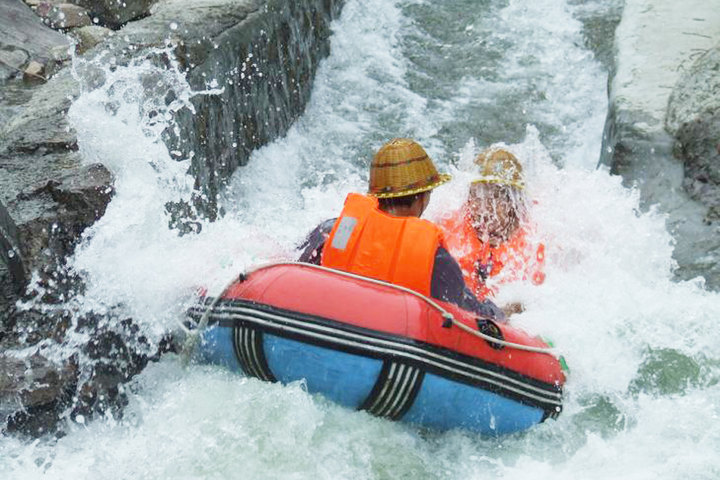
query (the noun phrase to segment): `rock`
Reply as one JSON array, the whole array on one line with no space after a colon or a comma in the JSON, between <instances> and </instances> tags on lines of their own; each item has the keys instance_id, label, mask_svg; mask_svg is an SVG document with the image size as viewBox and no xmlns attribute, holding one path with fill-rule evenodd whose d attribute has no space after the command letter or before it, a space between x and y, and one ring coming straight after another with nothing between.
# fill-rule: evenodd
<instances>
[{"instance_id":1,"label":"rock","mask_svg":"<svg viewBox=\"0 0 720 480\"><path fill-rule=\"evenodd\" d=\"M668 131L674 135L677 142L675 150L676 157L683 162L685 176L683 185L692 198L708 207L705 219L707 223L718 222L720 210L720 44L701 55L681 77L673 90L670 100L666 124Z\"/></svg>"},{"instance_id":2,"label":"rock","mask_svg":"<svg viewBox=\"0 0 720 480\"><path fill-rule=\"evenodd\" d=\"M150 9L157 0L75 0L75 3L87 9L93 19L97 19L96 23L106 26L113 29L117 29L130 21L138 19L146 16L150 13Z\"/></svg>"},{"instance_id":3,"label":"rock","mask_svg":"<svg viewBox=\"0 0 720 480\"><path fill-rule=\"evenodd\" d=\"M42 2L36 7L36 13L51 27L57 29L65 29L85 26L93 24L87 10L79 6L69 3L60 3L54 4Z\"/></svg>"},{"instance_id":4,"label":"rock","mask_svg":"<svg viewBox=\"0 0 720 480\"><path fill-rule=\"evenodd\" d=\"M677 134L677 139L679 143L679 157L683 160L685 179L683 185L689 193L692 198L701 202L709 208L706 221L718 221L717 213L720 208L720 104L714 112L705 112L689 122L683 123Z\"/></svg>"},{"instance_id":5,"label":"rock","mask_svg":"<svg viewBox=\"0 0 720 480\"><path fill-rule=\"evenodd\" d=\"M113 31L107 28L95 25L90 25L79 28L73 31L72 34L77 40L76 49L76 53L80 55L83 54L97 45L113 34Z\"/></svg>"},{"instance_id":6,"label":"rock","mask_svg":"<svg viewBox=\"0 0 720 480\"><path fill-rule=\"evenodd\" d=\"M45 65L39 62L35 61L31 61L25 69L23 73L23 80L28 83L37 82L43 82L47 80L45 76Z\"/></svg>"},{"instance_id":7,"label":"rock","mask_svg":"<svg viewBox=\"0 0 720 480\"><path fill-rule=\"evenodd\" d=\"M330 22L340 13L341 0L304 0L289 2L282 0L257 1L209 0L198 4L185 0L168 0L156 5L150 17L127 25L123 30L122 41L139 50L164 45L168 39L177 45L176 53L193 89L203 91L216 85L219 92L214 95L198 95L192 98L195 111L183 110L175 117L180 129L178 136L168 131L166 142L184 158L192 158L191 170L202 198L208 199L202 207L206 216L214 218L216 214L216 196L226 181L237 168L246 164L252 151L285 134L292 123L303 111L309 98L315 73L320 61L329 53Z\"/></svg>"},{"instance_id":8,"label":"rock","mask_svg":"<svg viewBox=\"0 0 720 480\"><path fill-rule=\"evenodd\" d=\"M33 90L32 98L10 119L0 123L0 199L9 215L4 241L19 248L23 275L9 275L10 256L0 262L0 291L12 291L0 303L0 349L22 345L27 350L81 338L81 344L71 344L83 354L67 361L83 374L70 401L59 390L51 407L28 408L10 415L8 430L35 433L45 432L65 411L78 418L109 409L120 409L125 399L120 386L171 345L168 340L152 345L133 322L111 308L106 313L79 316L72 308L73 299L83 296L83 278L65 267L65 258L72 253L84 229L102 215L112 194L112 175L101 165L83 166L76 135L67 120L67 110L81 89L73 73L81 77L86 90L104 82L103 71L89 57L73 72L63 70ZM198 185L207 191L217 190L234 169L246 162L251 150L285 133L294 119L300 115L309 97L315 70L329 48L329 21L339 13L341 0L264 1L248 0L167 0L155 7L156 14L125 26L121 35L109 36L103 47L120 66L137 58L148 59L163 67L177 60L194 90L206 90L211 79L218 83L218 95L197 95L193 100L199 119L187 111L176 116L184 143L168 132L167 143L201 151L203 158L193 166ZM16 287L25 287L30 273L34 279L30 288L20 290L33 299L31 311L18 311ZM147 82L147 95L166 95L168 90L154 92L155 83ZM191 222L178 222L193 231Z\"/></svg>"},{"instance_id":9,"label":"rock","mask_svg":"<svg viewBox=\"0 0 720 480\"><path fill-rule=\"evenodd\" d=\"M27 62L28 58L27 52L20 50L0 50L0 82L8 79L22 71L21 67Z\"/></svg>"},{"instance_id":10,"label":"rock","mask_svg":"<svg viewBox=\"0 0 720 480\"><path fill-rule=\"evenodd\" d=\"M8 273L12 278L12 282L18 293L27 282L28 274L22 256L20 248L20 240L17 227L7 211L6 207L0 201L0 259L5 264Z\"/></svg>"},{"instance_id":11,"label":"rock","mask_svg":"<svg viewBox=\"0 0 720 480\"><path fill-rule=\"evenodd\" d=\"M14 210L16 221L21 253L26 262L28 272L46 267L48 263L53 266L66 256L72 253L81 233L103 215L113 193L112 182L113 178L109 171L100 163L71 170L58 179L52 179L28 192L22 192L10 204L10 208Z\"/></svg>"},{"instance_id":12,"label":"rock","mask_svg":"<svg viewBox=\"0 0 720 480\"><path fill-rule=\"evenodd\" d=\"M614 75L610 82L608 118L606 122L600 163L610 167L611 173L621 175L626 186L639 186L643 207L657 205L668 214L667 227L677 241L673 255L679 265L678 276L684 279L704 276L711 288L720 288L720 236L714 227L706 223L707 207L693 199L685 189L685 166L673 157L675 139L666 129L666 119L671 92L684 71L688 70L698 51L705 51L718 41L717 35L720 30L720 9L714 8L703 0L692 0L680 3L673 0L626 0L621 22L616 30ZM682 118L684 110L677 108L673 117ZM670 124L678 123L673 119Z\"/></svg>"},{"instance_id":13,"label":"rock","mask_svg":"<svg viewBox=\"0 0 720 480\"><path fill-rule=\"evenodd\" d=\"M0 51L12 51L17 50L23 52L28 58L40 61L63 61L69 59L70 40L64 35L47 27L37 15L26 5L20 0L2 0L0 4L0 41Z\"/></svg>"},{"instance_id":14,"label":"rock","mask_svg":"<svg viewBox=\"0 0 720 480\"><path fill-rule=\"evenodd\" d=\"M720 109L720 44L709 49L699 56L692 66L681 75L671 93L667 112L666 127L670 135L675 135L682 126L695 120L706 113L712 113Z\"/></svg>"},{"instance_id":15,"label":"rock","mask_svg":"<svg viewBox=\"0 0 720 480\"><path fill-rule=\"evenodd\" d=\"M41 4L45 3L53 5L64 3L67 3L67 0L25 0L26 4L31 7L36 8Z\"/></svg>"},{"instance_id":16,"label":"rock","mask_svg":"<svg viewBox=\"0 0 720 480\"><path fill-rule=\"evenodd\" d=\"M0 417L6 421L8 431L19 432L35 436L54 431L58 414L64 402L71 398L77 380L75 367L70 362L63 365L54 363L39 355L34 355L21 359L0 354Z\"/></svg>"},{"instance_id":17,"label":"rock","mask_svg":"<svg viewBox=\"0 0 720 480\"><path fill-rule=\"evenodd\" d=\"M34 89L31 98L25 103L24 108L18 110L17 114L7 121L0 133L0 165L10 169L21 168L25 171L35 170L41 175L47 175L48 170L42 163L33 165L28 163L27 159L21 161L18 156L35 152L40 154L61 153L77 150L77 139L68 122L66 116L73 100L80 92L79 83L67 72L63 71L45 84ZM0 176L0 195L6 194L13 197L21 190L38 181L36 177L15 178L11 171L9 176ZM49 170L53 172L61 172L64 168L57 166L61 168ZM66 165L72 168L76 164ZM10 158L15 159L11 163Z\"/></svg>"},{"instance_id":18,"label":"rock","mask_svg":"<svg viewBox=\"0 0 720 480\"><path fill-rule=\"evenodd\" d=\"M0 355L0 406L0 413L7 413L6 409L2 407L9 403L18 402L25 407L33 407L47 404L55 400L62 391L66 390L68 381L72 381L72 368L67 365L58 365L39 355L35 355L21 359L16 358L5 355ZM11 394L16 398L8 398Z\"/></svg>"},{"instance_id":19,"label":"rock","mask_svg":"<svg viewBox=\"0 0 720 480\"><path fill-rule=\"evenodd\" d=\"M62 73L36 89L34 95L21 111L6 124L0 134L0 168L4 172L0 177L0 198L16 228L15 244L20 250L25 273L54 268L59 260L72 251L80 233L102 215L112 193L110 172L102 166L83 166L77 150L77 140L66 119L66 113L78 88L68 71ZM24 288L24 284L15 287Z\"/></svg>"}]
</instances>

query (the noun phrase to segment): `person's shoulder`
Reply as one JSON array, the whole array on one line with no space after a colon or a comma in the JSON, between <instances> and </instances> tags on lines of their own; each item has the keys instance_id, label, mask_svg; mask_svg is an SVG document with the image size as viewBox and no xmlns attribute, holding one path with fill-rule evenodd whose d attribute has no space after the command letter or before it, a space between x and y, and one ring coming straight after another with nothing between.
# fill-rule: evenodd
<instances>
[{"instance_id":1,"label":"person's shoulder","mask_svg":"<svg viewBox=\"0 0 720 480\"><path fill-rule=\"evenodd\" d=\"M338 218L331 218L324 221L317 226L317 230L318 230L324 233L329 233L332 229L337 219Z\"/></svg>"}]
</instances>

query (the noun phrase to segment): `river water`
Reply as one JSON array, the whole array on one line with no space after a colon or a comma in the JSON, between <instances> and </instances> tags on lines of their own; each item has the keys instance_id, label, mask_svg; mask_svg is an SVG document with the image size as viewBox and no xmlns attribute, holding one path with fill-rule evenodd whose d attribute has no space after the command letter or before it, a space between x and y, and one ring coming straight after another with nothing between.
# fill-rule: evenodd
<instances>
[{"instance_id":1,"label":"river water","mask_svg":"<svg viewBox=\"0 0 720 480\"><path fill-rule=\"evenodd\" d=\"M86 278L88 290L74 301L78 310L114 308L136 319L152 341L176 327L199 284L217 292L234 274L254 264L293 257L302 238L318 222L337 215L346 193L365 189L368 163L374 150L392 136L412 136L423 145L442 170L453 173L454 181L435 190L426 218L436 219L462 203L471 175L472 154L493 143L505 142L524 163L537 236L547 247L547 279L543 285L510 284L500 291L498 302L522 300L527 310L512 321L533 333L551 338L570 364L563 415L521 434L489 439L465 431L433 432L347 410L305 392L302 384L282 386L242 378L215 367L183 364L171 355L152 365L126 387L130 402L122 417L70 422L66 437L31 442L5 437L0 443L0 478L295 478L713 479L720 477L720 330L720 295L705 290L702 280L674 281L673 241L660 212L639 210L639 195L597 167L606 108L607 70L586 46L602 26L617 12L619 2L454 0L426 1L347 0L341 17L333 24L332 53L320 67L308 109L285 137L255 152L248 166L239 170L220 200L227 214L216 223L203 223L201 234L180 236L167 228L166 202L189 197L193 180L185 174L189 161L175 162L159 137L193 93L177 71L159 73L143 62L106 72L106 86L82 95L69 112L86 162L102 160L116 175L116 195L103 218L89 230L70 265ZM162 106L143 87L153 74L178 95L175 104Z\"/></svg>"}]
</instances>

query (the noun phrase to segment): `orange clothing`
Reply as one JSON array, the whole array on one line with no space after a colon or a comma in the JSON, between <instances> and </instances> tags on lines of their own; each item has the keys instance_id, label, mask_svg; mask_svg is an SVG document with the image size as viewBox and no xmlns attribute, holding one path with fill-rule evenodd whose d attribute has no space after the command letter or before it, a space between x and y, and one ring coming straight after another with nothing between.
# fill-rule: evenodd
<instances>
[{"instance_id":1,"label":"orange clothing","mask_svg":"<svg viewBox=\"0 0 720 480\"><path fill-rule=\"evenodd\" d=\"M444 234L448 250L457 259L468 287L480 298L497 294L497 287L491 287L486 284L488 278L497 276L501 282L530 279L535 286L543 283L545 276L544 272L545 248L541 242L534 250L527 242L527 233L520 228L508 241L497 247L492 247L479 239L473 226L467 208L463 207L439 224Z\"/></svg>"},{"instance_id":2,"label":"orange clothing","mask_svg":"<svg viewBox=\"0 0 720 480\"><path fill-rule=\"evenodd\" d=\"M436 252L440 246L444 245L440 229L430 222L413 217L395 217L379 210L377 198L351 193L346 199L343 210L335 223L322 251L321 265L385 281L406 287L428 296L431 292L432 275Z\"/></svg>"}]
</instances>

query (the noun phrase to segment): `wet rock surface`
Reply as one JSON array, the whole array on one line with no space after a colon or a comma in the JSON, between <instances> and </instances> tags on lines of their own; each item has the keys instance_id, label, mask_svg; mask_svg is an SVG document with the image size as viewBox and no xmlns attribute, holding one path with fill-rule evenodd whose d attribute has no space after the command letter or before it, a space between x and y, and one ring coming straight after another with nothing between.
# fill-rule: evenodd
<instances>
[{"instance_id":1,"label":"wet rock surface","mask_svg":"<svg viewBox=\"0 0 720 480\"><path fill-rule=\"evenodd\" d=\"M47 419L58 415L62 400L71 397L77 380L75 367L72 363L57 364L40 355L36 354L29 357L21 358L0 355L0 415L7 420L7 430L33 435L51 433L53 429L53 422L48 422Z\"/></svg>"},{"instance_id":2,"label":"wet rock surface","mask_svg":"<svg viewBox=\"0 0 720 480\"><path fill-rule=\"evenodd\" d=\"M217 215L215 197L229 177L238 167L246 164L252 151L285 134L292 123L302 113L310 95L315 72L319 63L329 52L330 21L339 14L342 2L338 0L304 0L293 2L281 0L235 2L228 0L212 0L199 4L187 4L186 0L170 0L156 5L150 17L128 25L123 30L124 41L140 50L163 46L169 42L176 46L177 59L187 71L187 78L192 88L199 92L213 90L213 95L197 95L191 99L195 111L184 110L178 113L179 134L168 132L167 142L180 158L192 158L192 173L196 180L196 188L202 193L201 210L212 219Z\"/></svg>"},{"instance_id":3,"label":"wet rock surface","mask_svg":"<svg viewBox=\"0 0 720 480\"><path fill-rule=\"evenodd\" d=\"M54 69L56 64L60 64L68 60L70 55L71 42L66 36L47 27L38 15L20 0L1 0L0 8L0 81L6 80L23 71L25 67L31 60L47 67L48 71Z\"/></svg>"},{"instance_id":4,"label":"wet rock surface","mask_svg":"<svg viewBox=\"0 0 720 480\"><path fill-rule=\"evenodd\" d=\"M83 87L68 69L0 101L0 246L4 251L0 257L0 353L0 377L12 379L2 384L0 402L5 431L36 435L58 431L64 418L79 421L107 411L120 416L124 403L123 384L161 354L174 348L170 339L150 342L134 322L117 311L79 313L78 304L85 288L82 278L65 266L79 241L83 231L103 215L113 193L113 174L101 164L86 165L79 151L77 136L67 120L67 111L83 89L91 89L103 83L103 73L91 66L79 72ZM89 55L111 55L118 66L145 57L163 68L177 61L195 90L213 90L216 94L194 96L195 114L181 111L176 119L181 135L167 134L166 143L192 156L198 194L206 215L214 216L214 194L238 166L245 164L252 150L284 134L308 101L317 63L329 52L329 21L339 13L341 1L304 1L168 0L157 3L146 18L151 1L125 2L127 18L101 9L120 3L110 0L103 2L73 2L99 17L99 23L115 28L132 18L143 18L125 25L120 36L90 25L72 32L80 39L87 30ZM4 52L17 52L10 60L23 69L35 57L44 68L57 50L51 41L41 55L22 48L0 48ZM67 37L49 29L23 3L2 0L27 16L27 20L67 50ZM188 218L196 218L197 210L181 204L176 209ZM19 46L28 41L23 29L10 40ZM102 53L91 49L98 38L103 42ZM8 43L3 26L0 42ZM48 2L54 9L59 2Z\"/></svg>"},{"instance_id":5,"label":"wet rock surface","mask_svg":"<svg viewBox=\"0 0 720 480\"><path fill-rule=\"evenodd\" d=\"M604 132L601 164L608 166L613 174L622 175L625 186L638 186L644 208L655 205L668 214L667 225L676 240L674 255L679 267L676 272L678 278L687 279L702 276L710 288L720 289L720 227L717 222L709 222L708 206L703 200L709 192L703 184L707 169L703 162L680 160L674 155L684 149L708 151L711 141L689 140L703 131L712 137L711 128L698 126L698 118L705 118L703 104L716 95L716 82L707 77L703 80L693 73L683 76L683 72L689 72L699 53L706 52L720 40L720 11L700 0L685 4L669 1L627 0L615 39L615 63L609 89L609 109ZM682 129L682 141L675 135Z\"/></svg>"},{"instance_id":6,"label":"wet rock surface","mask_svg":"<svg viewBox=\"0 0 720 480\"><path fill-rule=\"evenodd\" d=\"M113 35L113 31L107 28L95 25L90 25L79 28L73 31L71 34L77 41L76 48L76 53L81 55L93 48L112 35Z\"/></svg>"},{"instance_id":7,"label":"wet rock surface","mask_svg":"<svg viewBox=\"0 0 720 480\"><path fill-rule=\"evenodd\" d=\"M720 45L708 50L695 61L689 70L684 73L673 90L670 100L666 125L668 131L676 138L675 156L684 163L684 176L683 186L693 199L708 207L708 211L705 219L707 223L719 222L720 218Z\"/></svg>"},{"instance_id":8,"label":"wet rock surface","mask_svg":"<svg viewBox=\"0 0 720 480\"><path fill-rule=\"evenodd\" d=\"M692 198L701 202L708 207L706 222L711 223L720 221L720 108L712 113L707 112L690 122L683 124L676 136L679 145L679 157L683 160L685 177L683 185Z\"/></svg>"},{"instance_id":9,"label":"wet rock surface","mask_svg":"<svg viewBox=\"0 0 720 480\"><path fill-rule=\"evenodd\" d=\"M70 3L60 3L56 4L44 3L40 3L36 9L36 13L42 18L45 23L55 29L66 29L86 26L92 24L90 17L86 9Z\"/></svg>"},{"instance_id":10,"label":"wet rock surface","mask_svg":"<svg viewBox=\"0 0 720 480\"><path fill-rule=\"evenodd\" d=\"M121 1L115 0L74 0L73 3L85 8L93 19L97 19L97 23L101 25L116 29L133 20L145 17L150 13L150 9L157 0L125 0Z\"/></svg>"}]
</instances>

